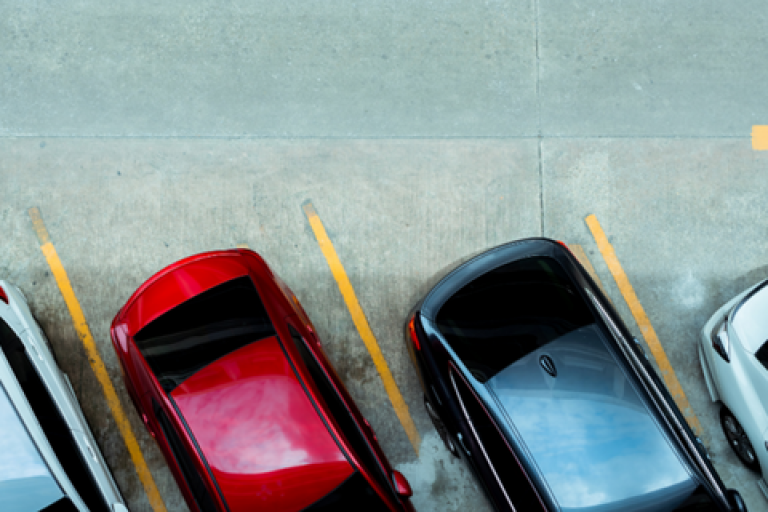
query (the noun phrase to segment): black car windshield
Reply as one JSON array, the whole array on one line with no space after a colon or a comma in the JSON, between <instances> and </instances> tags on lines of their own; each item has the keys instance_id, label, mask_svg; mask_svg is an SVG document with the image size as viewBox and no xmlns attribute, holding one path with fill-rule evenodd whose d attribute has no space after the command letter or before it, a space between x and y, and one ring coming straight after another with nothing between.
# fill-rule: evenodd
<instances>
[{"instance_id":1,"label":"black car windshield","mask_svg":"<svg viewBox=\"0 0 768 512\"><path fill-rule=\"evenodd\" d=\"M348 477L343 483L323 498L312 505L304 509L304 512L332 512L343 510L362 510L366 512L387 512L390 510L374 490L362 474L356 471L352 476Z\"/></svg>"},{"instance_id":2,"label":"black car windshield","mask_svg":"<svg viewBox=\"0 0 768 512\"><path fill-rule=\"evenodd\" d=\"M250 277L246 276L234 279L212 288L179 305L151 322L138 332L134 338L136 345L165 391L169 394L186 379L211 362L257 340L274 335L275 331L267 312Z\"/></svg>"},{"instance_id":3,"label":"black car windshield","mask_svg":"<svg viewBox=\"0 0 768 512\"><path fill-rule=\"evenodd\" d=\"M543 257L532 257L503 265L477 278L465 286L445 302L436 316L437 326L450 346L476 379L484 383L500 371L531 352L572 331L595 322L593 315L563 268L554 259Z\"/></svg>"}]
</instances>

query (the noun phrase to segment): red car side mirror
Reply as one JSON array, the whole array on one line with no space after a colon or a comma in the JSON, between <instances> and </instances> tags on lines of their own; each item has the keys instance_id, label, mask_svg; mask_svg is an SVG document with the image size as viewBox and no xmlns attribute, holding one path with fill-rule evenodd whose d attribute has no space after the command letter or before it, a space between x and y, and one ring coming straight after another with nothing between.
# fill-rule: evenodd
<instances>
[{"instance_id":1,"label":"red car side mirror","mask_svg":"<svg viewBox=\"0 0 768 512\"><path fill-rule=\"evenodd\" d=\"M149 433L154 439L156 436L154 431L150 425L148 417L144 413L140 413L143 422Z\"/></svg>"},{"instance_id":2,"label":"red car side mirror","mask_svg":"<svg viewBox=\"0 0 768 512\"><path fill-rule=\"evenodd\" d=\"M413 494L412 488L407 480L403 474L396 470L393 470L392 478L395 488L397 494L401 497L406 498L410 498Z\"/></svg>"}]
</instances>

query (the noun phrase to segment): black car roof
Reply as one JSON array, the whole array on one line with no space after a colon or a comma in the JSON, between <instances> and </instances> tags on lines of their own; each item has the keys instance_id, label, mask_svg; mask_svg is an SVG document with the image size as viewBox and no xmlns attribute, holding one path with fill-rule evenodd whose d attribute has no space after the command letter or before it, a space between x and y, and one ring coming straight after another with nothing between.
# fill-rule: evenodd
<instances>
[{"instance_id":1,"label":"black car roof","mask_svg":"<svg viewBox=\"0 0 768 512\"><path fill-rule=\"evenodd\" d=\"M676 437L667 428L672 428L659 409L652 404L658 397L651 398L641 384L638 376L627 359L628 355L618 345L632 338L622 323L615 320L619 318L602 293L566 248L554 240L534 238L505 244L477 256L459 266L440 281L418 306L419 313L429 331L440 331L438 320L441 310L449 300L478 278L510 263L530 258L548 258L559 263L579 290L578 292L593 311L594 317L590 322L599 333L606 352L613 360L614 371L619 371L629 387L633 387L637 398L642 402L642 412L654 425L654 430L668 446L670 455L679 459L677 467L689 476L686 483L678 478L679 484L690 492L691 488L700 489L704 480L687 456L682 446L672 439ZM487 388L485 381L473 377L473 387L498 420L506 414L504 408ZM532 454L525 447L526 440L521 438L515 427L505 428L508 437L517 452L523 454L529 468L535 474L540 471ZM546 476L541 475L541 484L547 488ZM511 419L507 418L508 425L515 425ZM536 368L544 372L537 362ZM561 417L559 423L566 420ZM497 374L492 372L490 378ZM623 338L617 341L616 336ZM605 323L610 321L610 327Z\"/></svg>"},{"instance_id":2,"label":"black car roof","mask_svg":"<svg viewBox=\"0 0 768 512\"><path fill-rule=\"evenodd\" d=\"M642 392L618 363L605 335L595 323L575 330L520 359L487 382L483 398L490 398L488 405L509 435L518 435L555 500L564 509L588 510L597 505L620 504L654 492L654 503L670 509L693 492L698 485L646 402L642 397ZM542 367L542 358L548 358L556 372L553 376Z\"/></svg>"}]
</instances>

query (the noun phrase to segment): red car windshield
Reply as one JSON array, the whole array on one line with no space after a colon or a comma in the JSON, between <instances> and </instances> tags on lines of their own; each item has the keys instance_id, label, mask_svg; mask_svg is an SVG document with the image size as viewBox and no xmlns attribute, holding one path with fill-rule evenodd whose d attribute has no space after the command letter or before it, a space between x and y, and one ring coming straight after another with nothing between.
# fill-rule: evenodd
<instances>
[{"instance_id":1,"label":"red car windshield","mask_svg":"<svg viewBox=\"0 0 768 512\"><path fill-rule=\"evenodd\" d=\"M134 341L164 390L169 393L196 372L213 361L255 341L274 335L275 331L264 306L250 277L243 276L214 287L173 308L143 327L134 337Z\"/></svg>"}]
</instances>

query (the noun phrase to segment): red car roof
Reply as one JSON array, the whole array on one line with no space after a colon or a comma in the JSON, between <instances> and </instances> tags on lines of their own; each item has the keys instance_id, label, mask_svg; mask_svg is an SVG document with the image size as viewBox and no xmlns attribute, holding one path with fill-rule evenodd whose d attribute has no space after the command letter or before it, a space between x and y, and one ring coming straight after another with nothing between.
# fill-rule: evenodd
<instances>
[{"instance_id":1,"label":"red car roof","mask_svg":"<svg viewBox=\"0 0 768 512\"><path fill-rule=\"evenodd\" d=\"M252 510L257 503L261 511L299 511L330 493L355 471L342 452L304 390L276 337L271 337L253 343L227 355L205 367L176 388L171 394L198 444L231 511Z\"/></svg>"},{"instance_id":2,"label":"red car roof","mask_svg":"<svg viewBox=\"0 0 768 512\"><path fill-rule=\"evenodd\" d=\"M335 441L295 373L277 338L270 336L242 347L215 360L192 375L170 393L202 453L231 512L257 509L265 511L299 511L331 492L353 473L354 469ZM248 251L229 250L198 254L174 263L154 275L133 294L115 320L115 324L124 324L128 335L132 337L155 319L208 290L243 276L262 283L258 288L264 303L271 302L267 282L274 280L271 270L258 254ZM280 318L284 312L276 304L275 314Z\"/></svg>"}]
</instances>

